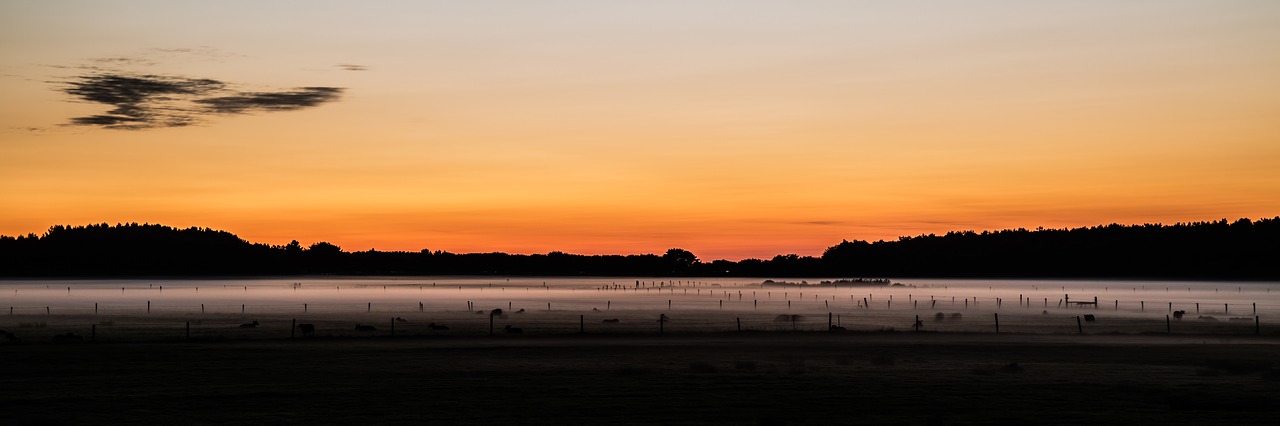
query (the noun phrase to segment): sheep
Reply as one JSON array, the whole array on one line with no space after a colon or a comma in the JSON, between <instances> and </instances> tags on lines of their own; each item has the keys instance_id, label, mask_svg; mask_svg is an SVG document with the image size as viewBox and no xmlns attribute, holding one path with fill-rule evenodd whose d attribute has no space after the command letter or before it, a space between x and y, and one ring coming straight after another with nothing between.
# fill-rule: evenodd
<instances>
[{"instance_id":1,"label":"sheep","mask_svg":"<svg viewBox=\"0 0 1280 426\"><path fill-rule=\"evenodd\" d=\"M309 324L303 323L305 324L298 324L297 327L303 336L314 336L315 332L315 328L314 324Z\"/></svg>"},{"instance_id":2,"label":"sheep","mask_svg":"<svg viewBox=\"0 0 1280 426\"><path fill-rule=\"evenodd\" d=\"M81 336L69 332L67 333L53 336L52 341L56 343L74 343L83 342L84 338Z\"/></svg>"},{"instance_id":3,"label":"sheep","mask_svg":"<svg viewBox=\"0 0 1280 426\"><path fill-rule=\"evenodd\" d=\"M447 330L450 328L447 326L442 324L430 323L429 325L428 323L428 328L432 330Z\"/></svg>"},{"instance_id":4,"label":"sheep","mask_svg":"<svg viewBox=\"0 0 1280 426\"><path fill-rule=\"evenodd\" d=\"M354 329L357 331L366 332L372 332L377 331L376 327L375 327L371 325L356 325Z\"/></svg>"},{"instance_id":5,"label":"sheep","mask_svg":"<svg viewBox=\"0 0 1280 426\"><path fill-rule=\"evenodd\" d=\"M604 323L620 323L620 320L616 318L611 318L613 319L605 319L601 322Z\"/></svg>"},{"instance_id":6,"label":"sheep","mask_svg":"<svg viewBox=\"0 0 1280 426\"><path fill-rule=\"evenodd\" d=\"M239 328L255 328L259 326L259 322L255 320L251 323L247 323L239 325Z\"/></svg>"},{"instance_id":7,"label":"sheep","mask_svg":"<svg viewBox=\"0 0 1280 426\"><path fill-rule=\"evenodd\" d=\"M523 329L521 328L512 327L508 325L504 327L504 331L508 334L523 334Z\"/></svg>"}]
</instances>

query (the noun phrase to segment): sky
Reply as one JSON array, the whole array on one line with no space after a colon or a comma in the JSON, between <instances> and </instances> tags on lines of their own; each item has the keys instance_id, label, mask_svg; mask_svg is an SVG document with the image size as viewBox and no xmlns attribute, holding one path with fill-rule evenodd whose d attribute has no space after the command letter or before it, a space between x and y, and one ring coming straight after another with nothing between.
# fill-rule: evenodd
<instances>
[{"instance_id":1,"label":"sky","mask_svg":"<svg viewBox=\"0 0 1280 426\"><path fill-rule=\"evenodd\" d=\"M348 250L617 254L660 253L675 246L705 259L770 258L778 254L816 255L843 240L876 240L949 231L1181 222L1280 216L1280 2L1272 1L635 1L218 1L20 1L0 1L0 235L41 234L51 226L138 222L226 230L250 241L272 244L330 242Z\"/></svg>"}]
</instances>

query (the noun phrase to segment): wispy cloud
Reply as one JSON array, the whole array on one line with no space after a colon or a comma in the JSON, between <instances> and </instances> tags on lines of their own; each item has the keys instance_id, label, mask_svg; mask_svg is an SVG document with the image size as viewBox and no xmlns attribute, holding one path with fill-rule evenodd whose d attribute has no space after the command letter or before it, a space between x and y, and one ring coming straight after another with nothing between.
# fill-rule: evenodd
<instances>
[{"instance_id":1,"label":"wispy cloud","mask_svg":"<svg viewBox=\"0 0 1280 426\"><path fill-rule=\"evenodd\" d=\"M204 116L242 114L258 111L286 111L312 107L337 100L344 89L335 87L306 87L270 92L248 92L232 90L230 84L214 79L142 74L97 72L77 76L63 83L62 91L83 101L108 105L113 108L104 114L70 118L70 125L93 126L111 129L136 130L165 127L180 127L199 122Z\"/></svg>"},{"instance_id":2,"label":"wispy cloud","mask_svg":"<svg viewBox=\"0 0 1280 426\"><path fill-rule=\"evenodd\" d=\"M332 87L303 87L288 91L274 92L245 92L230 96L215 97L194 100L199 104L208 106L211 111L222 114L238 114L253 110L280 111L293 110L315 106L336 100L344 89Z\"/></svg>"},{"instance_id":3,"label":"wispy cloud","mask_svg":"<svg viewBox=\"0 0 1280 426\"><path fill-rule=\"evenodd\" d=\"M364 66L355 64L339 64L336 66L344 70L351 71L365 71L369 69Z\"/></svg>"}]
</instances>

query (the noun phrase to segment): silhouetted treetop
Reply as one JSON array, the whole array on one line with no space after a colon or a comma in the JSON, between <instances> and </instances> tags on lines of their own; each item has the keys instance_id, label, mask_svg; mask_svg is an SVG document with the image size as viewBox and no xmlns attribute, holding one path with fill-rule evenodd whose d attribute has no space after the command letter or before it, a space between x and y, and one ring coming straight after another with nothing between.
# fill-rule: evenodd
<instances>
[{"instance_id":1,"label":"silhouetted treetop","mask_svg":"<svg viewBox=\"0 0 1280 426\"><path fill-rule=\"evenodd\" d=\"M903 237L893 241L844 241L826 249L821 257L782 254L769 259L719 260L704 262L688 250L673 248L663 254L613 255L576 255L555 251L545 254L468 253L460 254L423 249L417 252L346 252L334 244L319 241L305 248L296 240L282 246L250 243L228 232L205 228L178 229L154 224L98 224L82 226L52 226L44 235L0 236L0 276L258 275L265 274L443 274L646 276L878 277L1134 277L1256 279L1280 279L1274 259L1280 258L1280 217L1270 219L1181 223L1177 224L1109 225L1068 229L1018 229L976 232L971 230Z\"/></svg>"}]
</instances>

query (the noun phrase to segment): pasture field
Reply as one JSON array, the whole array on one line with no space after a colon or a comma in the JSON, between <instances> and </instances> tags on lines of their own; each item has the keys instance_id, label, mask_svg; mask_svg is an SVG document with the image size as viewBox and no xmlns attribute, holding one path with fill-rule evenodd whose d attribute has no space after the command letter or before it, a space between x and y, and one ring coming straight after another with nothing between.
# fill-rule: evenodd
<instances>
[{"instance_id":1,"label":"pasture field","mask_svg":"<svg viewBox=\"0 0 1280 426\"><path fill-rule=\"evenodd\" d=\"M1273 283L932 280L878 288L762 288L757 280L725 281L580 278L321 278L204 280L33 280L4 282L0 297L0 329L17 339L0 338L0 424L583 424L1181 424L1212 425L1275 424L1280 411L1280 295ZM312 324L315 333L303 336L296 324ZM506 325L523 329L520 335L502 332ZM828 331L829 322L847 331Z\"/></svg>"},{"instance_id":2,"label":"pasture field","mask_svg":"<svg viewBox=\"0 0 1280 426\"><path fill-rule=\"evenodd\" d=\"M394 337L383 330L365 335L347 327L368 317L330 317L317 323L316 337L287 338L285 317L262 318L260 328L239 329L237 317L203 318L198 334L186 339L174 324L191 320L186 315L142 318L118 317L98 329L98 341L57 344L40 338L0 346L5 373L0 378L5 424L276 424L280 423L367 424L424 423L437 424L980 424L1273 424L1280 414L1280 343L1276 336L1242 334L994 333L882 331L698 331L674 321L666 333L534 333L488 336L479 330L424 331L414 318ZM8 331L62 333L63 324L90 324L92 317L65 316L39 327ZM132 331L110 338L116 327L129 327Z\"/></svg>"}]
</instances>

